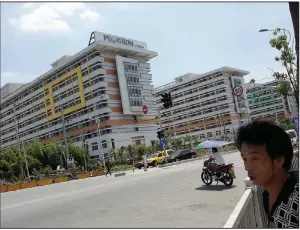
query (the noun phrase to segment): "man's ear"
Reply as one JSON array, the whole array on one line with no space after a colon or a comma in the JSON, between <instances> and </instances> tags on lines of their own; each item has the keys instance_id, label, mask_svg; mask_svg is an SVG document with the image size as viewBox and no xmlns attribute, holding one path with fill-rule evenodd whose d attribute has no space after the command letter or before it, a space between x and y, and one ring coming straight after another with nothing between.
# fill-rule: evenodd
<instances>
[{"instance_id":1,"label":"man's ear","mask_svg":"<svg viewBox=\"0 0 300 230\"><path fill-rule=\"evenodd\" d=\"M275 165L278 167L282 167L285 161L285 157L283 156L279 156L281 157L277 157L273 160L275 161Z\"/></svg>"}]
</instances>

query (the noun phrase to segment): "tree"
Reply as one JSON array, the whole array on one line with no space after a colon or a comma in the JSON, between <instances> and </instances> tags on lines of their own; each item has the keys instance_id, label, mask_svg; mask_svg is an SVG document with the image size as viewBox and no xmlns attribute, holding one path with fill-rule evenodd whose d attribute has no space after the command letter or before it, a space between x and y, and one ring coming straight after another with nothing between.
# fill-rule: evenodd
<instances>
[{"instance_id":1,"label":"tree","mask_svg":"<svg viewBox=\"0 0 300 230\"><path fill-rule=\"evenodd\" d=\"M289 8L292 20L294 30L295 40L295 48L297 56L297 64L298 74L299 72L299 2L289 2Z\"/></svg>"},{"instance_id":2,"label":"tree","mask_svg":"<svg viewBox=\"0 0 300 230\"><path fill-rule=\"evenodd\" d=\"M281 95L291 95L295 97L297 108L299 108L299 75L298 68L296 62L298 61L296 56L294 52L294 47L290 46L290 41L288 41L285 30L278 28L273 32L274 38L270 40L271 47L277 49L280 55L275 57L275 61L280 62L285 69L286 72L282 73L273 71L273 75L279 82L277 89ZM290 93L292 90L292 94Z\"/></svg>"},{"instance_id":3,"label":"tree","mask_svg":"<svg viewBox=\"0 0 300 230\"><path fill-rule=\"evenodd\" d=\"M280 119L279 120L279 125L278 123L279 127L280 127L285 130L289 130L294 128L293 121L292 123L291 119L287 118L282 118Z\"/></svg>"},{"instance_id":4,"label":"tree","mask_svg":"<svg viewBox=\"0 0 300 230\"><path fill-rule=\"evenodd\" d=\"M252 84L256 83L255 82L255 79L251 79L250 82Z\"/></svg>"}]
</instances>

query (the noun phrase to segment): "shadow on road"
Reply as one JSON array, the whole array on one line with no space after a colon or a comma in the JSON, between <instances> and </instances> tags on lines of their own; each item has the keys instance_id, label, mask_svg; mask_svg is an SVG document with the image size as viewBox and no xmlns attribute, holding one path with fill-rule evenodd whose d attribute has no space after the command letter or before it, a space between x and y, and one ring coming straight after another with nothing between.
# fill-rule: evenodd
<instances>
[{"instance_id":1,"label":"shadow on road","mask_svg":"<svg viewBox=\"0 0 300 230\"><path fill-rule=\"evenodd\" d=\"M231 189L236 187L236 185L233 185L229 187L227 187L224 185L202 185L201 187L195 188L195 190L206 191L221 191Z\"/></svg>"}]
</instances>

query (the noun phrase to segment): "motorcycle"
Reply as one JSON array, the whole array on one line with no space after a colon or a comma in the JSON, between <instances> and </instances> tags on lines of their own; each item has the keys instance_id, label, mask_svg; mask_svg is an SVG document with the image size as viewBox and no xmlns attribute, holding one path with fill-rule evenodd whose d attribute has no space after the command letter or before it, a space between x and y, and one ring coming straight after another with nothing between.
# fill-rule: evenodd
<instances>
[{"instance_id":1,"label":"motorcycle","mask_svg":"<svg viewBox=\"0 0 300 230\"><path fill-rule=\"evenodd\" d=\"M234 167L232 163L225 165L220 166L217 168L212 167L211 164L211 163L215 163L213 158L207 159L209 160L204 161L204 164L201 175L201 178L204 183L204 184L208 185L212 184L213 181L225 183L223 184L228 187L232 185L233 183L233 179L235 178Z\"/></svg>"}]
</instances>

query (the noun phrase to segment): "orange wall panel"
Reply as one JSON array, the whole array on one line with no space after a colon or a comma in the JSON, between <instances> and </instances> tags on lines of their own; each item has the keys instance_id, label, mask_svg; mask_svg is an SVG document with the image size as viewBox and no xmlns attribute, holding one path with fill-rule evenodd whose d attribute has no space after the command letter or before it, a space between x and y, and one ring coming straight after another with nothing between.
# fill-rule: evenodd
<instances>
[{"instance_id":1,"label":"orange wall panel","mask_svg":"<svg viewBox=\"0 0 300 230\"><path fill-rule=\"evenodd\" d=\"M115 59L114 58L110 58L104 57L104 62L112 63L116 63Z\"/></svg>"},{"instance_id":2,"label":"orange wall panel","mask_svg":"<svg viewBox=\"0 0 300 230\"><path fill-rule=\"evenodd\" d=\"M114 88L119 88L119 83L117 82L108 82L108 86Z\"/></svg>"},{"instance_id":3,"label":"orange wall panel","mask_svg":"<svg viewBox=\"0 0 300 230\"><path fill-rule=\"evenodd\" d=\"M110 95L110 99L113 100L121 100L121 96L119 95Z\"/></svg>"},{"instance_id":4,"label":"orange wall panel","mask_svg":"<svg viewBox=\"0 0 300 230\"><path fill-rule=\"evenodd\" d=\"M117 75L117 70L106 70L106 74L109 75Z\"/></svg>"}]
</instances>

